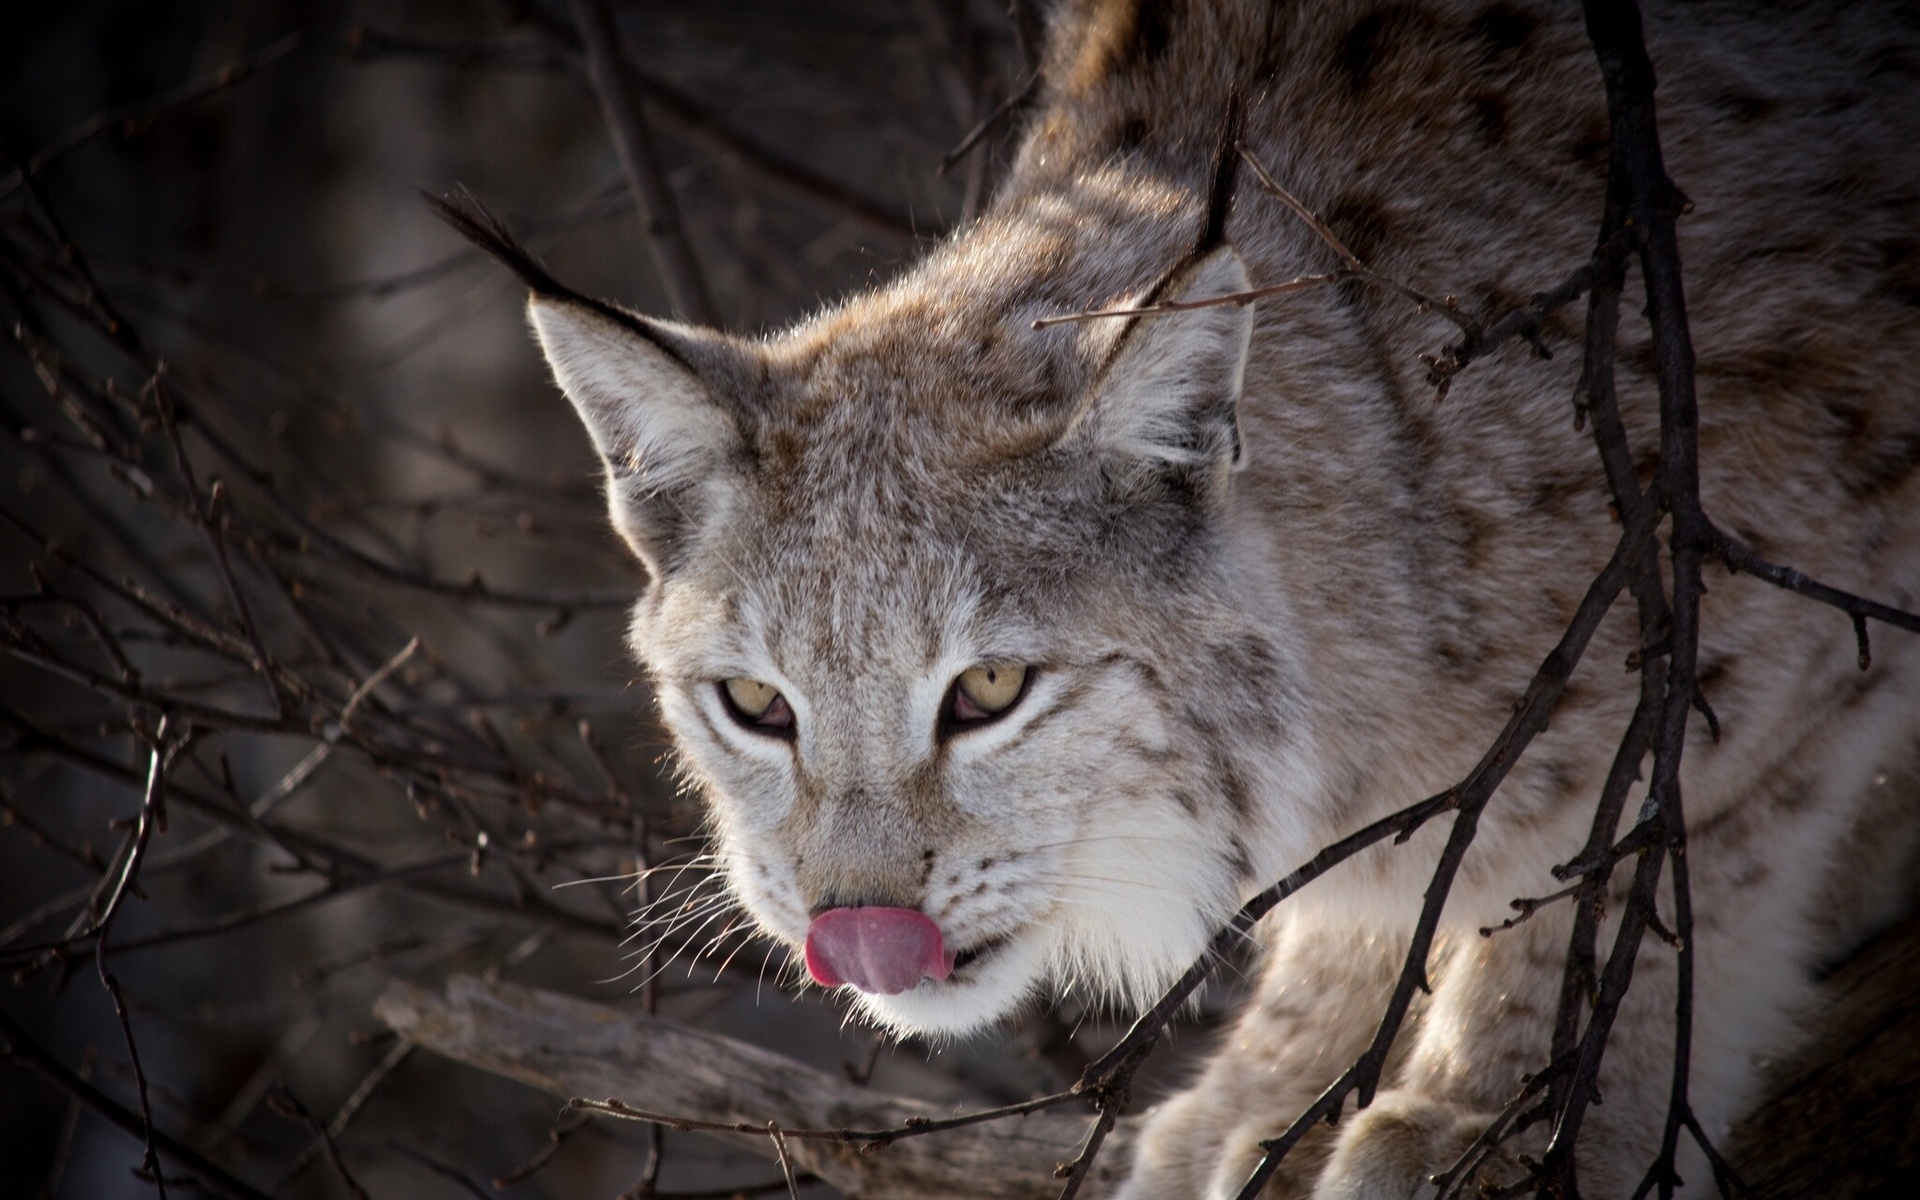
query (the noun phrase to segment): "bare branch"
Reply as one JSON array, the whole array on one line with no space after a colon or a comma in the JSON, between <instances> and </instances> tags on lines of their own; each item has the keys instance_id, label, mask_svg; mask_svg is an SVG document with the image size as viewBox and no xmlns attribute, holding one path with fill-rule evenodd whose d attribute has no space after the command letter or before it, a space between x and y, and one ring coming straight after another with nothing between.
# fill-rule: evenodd
<instances>
[{"instance_id":1,"label":"bare branch","mask_svg":"<svg viewBox=\"0 0 1920 1200\"><path fill-rule=\"evenodd\" d=\"M133 889L154 828L164 822L165 775L180 744L169 741L168 718L162 716L151 750L148 777L136 828L122 866L96 922L97 933L94 948L96 970L104 989L109 993L122 1032L135 1080L145 1147L143 1168L151 1174L161 1200L167 1195L154 1128L147 1078L142 1064L123 990L108 966L108 943L112 928L128 892Z\"/></svg>"},{"instance_id":2,"label":"bare branch","mask_svg":"<svg viewBox=\"0 0 1920 1200\"><path fill-rule=\"evenodd\" d=\"M1161 315L1229 305L1246 305L1261 299L1306 291L1353 276L1348 272L1332 272L1323 274L1300 277L1285 283L1191 301L1163 301L1138 307L1092 310L1039 318L1032 321L1029 328L1040 330L1059 325L1105 319Z\"/></svg>"},{"instance_id":3,"label":"bare branch","mask_svg":"<svg viewBox=\"0 0 1920 1200\"><path fill-rule=\"evenodd\" d=\"M974 125L941 159L938 170L943 174L948 173L979 146L990 135L1013 116L1029 107L1037 100L1042 88L1042 78L1036 72L1017 90L997 105Z\"/></svg>"},{"instance_id":4,"label":"bare branch","mask_svg":"<svg viewBox=\"0 0 1920 1200\"><path fill-rule=\"evenodd\" d=\"M306 1126L321 1145L339 1180L354 1200L371 1200L367 1192L352 1175L341 1156L334 1137L325 1124L319 1121L283 1083L268 1098L269 1107L275 1112Z\"/></svg>"},{"instance_id":5,"label":"bare branch","mask_svg":"<svg viewBox=\"0 0 1920 1200\"><path fill-rule=\"evenodd\" d=\"M165 113L229 89L301 48L302 36L296 33L282 38L245 60L224 66L205 79L192 80L141 99L107 109L88 118L51 143L38 150L0 182L0 198L7 196L46 168L101 133L117 128L130 132L143 128Z\"/></svg>"},{"instance_id":6,"label":"bare branch","mask_svg":"<svg viewBox=\"0 0 1920 1200\"><path fill-rule=\"evenodd\" d=\"M176 1139L151 1126L142 1115L119 1104L69 1070L40 1045L5 1011L0 1009L0 1038L6 1043L2 1052L8 1059L25 1064L53 1085L128 1134L144 1140L150 1138L152 1145L193 1174L196 1185L232 1200L270 1200L274 1199L224 1170Z\"/></svg>"},{"instance_id":7,"label":"bare branch","mask_svg":"<svg viewBox=\"0 0 1920 1200\"><path fill-rule=\"evenodd\" d=\"M1912 632L1920 632L1920 614L1881 603L1821 583L1792 568L1768 562L1715 526L1708 524L1705 534L1705 551L1722 561L1730 571L1752 575L1764 581L1842 611L1855 620L1857 632L1868 619ZM1858 632L1862 670L1871 664L1863 632Z\"/></svg>"},{"instance_id":8,"label":"bare branch","mask_svg":"<svg viewBox=\"0 0 1920 1200\"><path fill-rule=\"evenodd\" d=\"M679 214L678 204L667 184L606 0L573 0L573 10L586 53L589 73L663 283L673 306L683 317L704 325L718 325L718 316Z\"/></svg>"},{"instance_id":9,"label":"bare branch","mask_svg":"<svg viewBox=\"0 0 1920 1200\"><path fill-rule=\"evenodd\" d=\"M745 165L797 193L845 213L884 233L913 238L935 238L947 231L937 220L923 219L885 199L825 173L671 83L628 61L628 69L641 98L697 136L738 156ZM447 39L395 33L362 26L350 34L348 54L360 60L398 56L436 59L458 67L472 64L579 72L582 67L580 50L559 41L523 39Z\"/></svg>"}]
</instances>

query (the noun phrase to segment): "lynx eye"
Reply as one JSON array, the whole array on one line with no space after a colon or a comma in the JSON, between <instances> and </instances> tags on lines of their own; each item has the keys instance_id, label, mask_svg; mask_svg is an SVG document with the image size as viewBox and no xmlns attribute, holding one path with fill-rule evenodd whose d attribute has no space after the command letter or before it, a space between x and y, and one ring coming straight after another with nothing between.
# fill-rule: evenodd
<instances>
[{"instance_id":1,"label":"lynx eye","mask_svg":"<svg viewBox=\"0 0 1920 1200\"><path fill-rule=\"evenodd\" d=\"M1018 665L984 665L970 668L959 675L954 683L945 715L950 726L957 727L986 722L1000 716L1013 707L1023 694L1029 673L1028 668Z\"/></svg>"},{"instance_id":2,"label":"lynx eye","mask_svg":"<svg viewBox=\"0 0 1920 1200\"><path fill-rule=\"evenodd\" d=\"M754 731L786 737L791 736L794 721L791 707L778 690L764 682L741 678L722 680L719 689L723 703L737 722Z\"/></svg>"}]
</instances>

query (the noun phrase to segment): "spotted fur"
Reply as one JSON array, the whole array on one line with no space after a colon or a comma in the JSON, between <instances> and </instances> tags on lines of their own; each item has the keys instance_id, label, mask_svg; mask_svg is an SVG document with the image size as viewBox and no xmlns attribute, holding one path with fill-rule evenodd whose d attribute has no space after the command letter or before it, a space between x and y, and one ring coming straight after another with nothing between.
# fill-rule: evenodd
<instances>
[{"instance_id":1,"label":"spotted fur","mask_svg":"<svg viewBox=\"0 0 1920 1200\"><path fill-rule=\"evenodd\" d=\"M631 627L690 779L709 797L730 887L768 935L796 946L822 906L876 904L924 909L964 958L948 982L853 1002L897 1030L959 1034L1066 986L1137 1004L1186 966L1237 903L1341 834L1460 778L1482 751L1617 538L1593 448L1572 422L1578 306L1548 322L1552 362L1513 348L1472 367L1438 405L1415 357L1450 340L1447 324L1359 285L1173 315L1030 328L1035 318L1081 309L1224 294L1336 265L1306 225L1242 178L1221 246L1197 255L1222 115L1238 91L1253 151L1373 267L1492 314L1555 282L1590 252L1608 164L1602 88L1575 4L1525 0L1265 4L1236 0L1085 0L1053 13L1042 103L992 210L897 280L764 339L736 338L608 312L549 289L531 304L540 340L607 460L614 522L655 573ZM1700 368L1702 493L1713 516L1766 555L1909 608L1920 590L1920 34L1911 5L1725 2L1650 6L1667 161L1697 207L1680 229ZM1750 1103L1756 1062L1790 1047L1815 967L1889 913L1915 810L1883 784L1920 738L1917 645L1887 634L1861 674L1845 619L1762 585L1713 574L1704 612L1703 681L1726 736L1692 739L1685 769L1699 961L1693 1104L1716 1136ZM1494 939L1477 936L1577 850L1633 694L1634 621L1623 605L1600 631L1552 723L1494 800L1454 891L1426 999L1374 1106L1302 1145L1276 1195L1413 1196L1545 1058L1570 917L1561 905ZM1263 981L1204 1073L1149 1122L1126 1197L1230 1196L1269 1137L1346 1064L1376 1022L1442 831L1436 827L1318 881L1271 920ZM1586 1195L1625 1195L1652 1154L1667 1084L1674 959L1650 947L1617 1027L1580 1157ZM1031 691L1005 719L941 740L938 710L954 676L981 661L1033 664ZM1655 447L1655 388L1645 331L1623 318L1619 376L1628 429L1644 457ZM715 681L737 675L773 683L792 703L792 741L743 730L722 708Z\"/></svg>"}]
</instances>

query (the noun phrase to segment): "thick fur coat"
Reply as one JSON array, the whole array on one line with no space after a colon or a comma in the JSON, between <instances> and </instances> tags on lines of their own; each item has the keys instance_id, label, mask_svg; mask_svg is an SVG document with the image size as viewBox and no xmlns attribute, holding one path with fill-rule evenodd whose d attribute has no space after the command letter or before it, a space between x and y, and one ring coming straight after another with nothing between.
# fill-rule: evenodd
<instances>
[{"instance_id":1,"label":"thick fur coat","mask_svg":"<svg viewBox=\"0 0 1920 1200\"><path fill-rule=\"evenodd\" d=\"M1446 346L1452 327L1392 295L1348 283L1241 307L1030 328L1035 318L1092 308L1218 295L1338 266L1326 243L1243 177L1219 248L1198 256L1222 114L1238 91L1250 150L1375 270L1499 316L1591 254L1609 160L1603 88L1575 3L1539 0L1315 3L1117 0L1064 5L1051 15L1043 95L1000 196L984 216L897 280L764 339L738 338L536 294L531 319L607 462L613 520L654 575L632 626L689 779L708 796L729 885L769 936L797 947L820 909L874 904L925 912L958 955L951 978L853 1002L897 1030L960 1034L1067 986L1139 1003L1187 965L1236 905L1344 833L1462 778L1498 729L1619 535L1592 442L1573 425L1579 305L1548 323L1549 362L1516 345L1470 368L1438 404L1418 356ZM1920 585L1920 21L1910 4L1654 4L1646 17L1669 169L1697 206L1680 226L1698 364L1703 499L1713 519L1762 553L1839 586L1912 608ZM1920 736L1920 642L1890 633L1862 673L1846 618L1753 581L1712 573L1703 613L1702 682L1725 736L1691 738L1684 771L1699 962L1693 1105L1716 1137L1751 1103L1757 1062L1788 1048L1816 968L1893 911L1915 811L1889 786ZM1563 904L1489 939L1512 899L1557 890L1549 868L1576 853L1635 694L1635 618L1625 602L1609 616L1543 734L1492 801L1449 904L1426 998L1372 1107L1305 1142L1272 1185L1276 1195L1411 1197L1545 1061L1571 915ZM1347 1065L1375 1028L1444 829L1348 862L1269 918L1258 989L1198 1079L1150 1118L1125 1195L1141 1200L1233 1195L1269 1138ZM1650 941L1614 1035L1579 1158L1585 1195L1625 1196L1656 1151L1671 1057L1674 955ZM958 673L985 662L1027 666L1026 693L998 720L953 730L942 717ZM1645 479L1654 465L1656 393L1644 325L1622 318L1621 401ZM719 683L730 678L775 687L792 711L781 737L742 723ZM1507 1152L1539 1153L1536 1130Z\"/></svg>"}]
</instances>

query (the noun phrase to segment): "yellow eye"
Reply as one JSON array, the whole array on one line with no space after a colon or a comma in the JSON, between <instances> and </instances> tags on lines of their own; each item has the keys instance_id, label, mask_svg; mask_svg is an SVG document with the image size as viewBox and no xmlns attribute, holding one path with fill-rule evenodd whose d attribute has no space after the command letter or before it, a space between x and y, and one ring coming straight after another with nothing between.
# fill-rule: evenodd
<instances>
[{"instance_id":1,"label":"yellow eye","mask_svg":"<svg viewBox=\"0 0 1920 1200\"><path fill-rule=\"evenodd\" d=\"M790 736L793 723L792 711L786 700L776 688L764 682L741 678L732 678L721 681L721 692L727 707L738 722L750 728Z\"/></svg>"},{"instance_id":2,"label":"yellow eye","mask_svg":"<svg viewBox=\"0 0 1920 1200\"><path fill-rule=\"evenodd\" d=\"M745 679L728 679L723 682L728 697L735 708L743 715L756 718L762 716L780 695L777 689L763 682Z\"/></svg>"},{"instance_id":3,"label":"yellow eye","mask_svg":"<svg viewBox=\"0 0 1920 1200\"><path fill-rule=\"evenodd\" d=\"M1027 667L1018 665L990 665L973 667L961 673L956 683L952 717L959 722L976 721L1000 714L1010 708L1021 695L1027 675Z\"/></svg>"}]
</instances>

